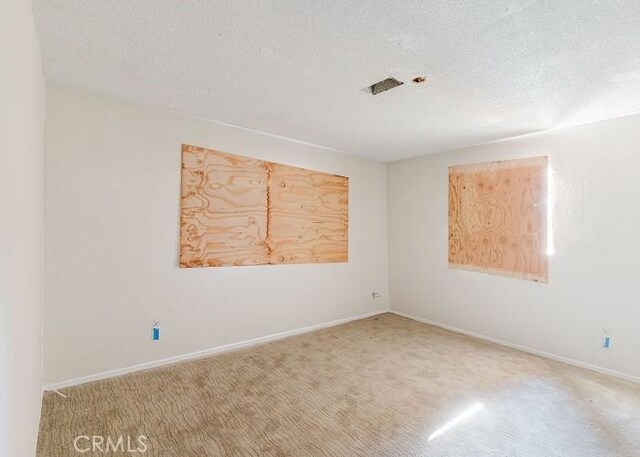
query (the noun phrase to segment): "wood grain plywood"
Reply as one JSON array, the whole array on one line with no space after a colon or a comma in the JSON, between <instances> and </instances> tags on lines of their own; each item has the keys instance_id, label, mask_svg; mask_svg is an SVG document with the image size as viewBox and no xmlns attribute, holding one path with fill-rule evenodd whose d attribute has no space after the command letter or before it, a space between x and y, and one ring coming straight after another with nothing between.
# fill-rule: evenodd
<instances>
[{"instance_id":1,"label":"wood grain plywood","mask_svg":"<svg viewBox=\"0 0 640 457\"><path fill-rule=\"evenodd\" d=\"M506 275L529 280L548 282L547 234L547 179L548 157L537 157L533 158L449 167L449 266Z\"/></svg>"},{"instance_id":2,"label":"wood grain plywood","mask_svg":"<svg viewBox=\"0 0 640 457\"><path fill-rule=\"evenodd\" d=\"M180 266L192 267L348 261L348 178L224 153L183 144L182 155L182 180Z\"/></svg>"},{"instance_id":3,"label":"wood grain plywood","mask_svg":"<svg viewBox=\"0 0 640 457\"><path fill-rule=\"evenodd\" d=\"M180 266L187 267L263 264L268 262L269 250L265 240L267 232L267 215L266 211L268 171L265 162L187 145L183 145L182 153L181 243Z\"/></svg>"},{"instance_id":4,"label":"wood grain plywood","mask_svg":"<svg viewBox=\"0 0 640 457\"><path fill-rule=\"evenodd\" d=\"M273 263L346 262L348 258L348 178L274 163L270 165L271 172L270 185L270 201L271 217L270 238Z\"/></svg>"}]
</instances>

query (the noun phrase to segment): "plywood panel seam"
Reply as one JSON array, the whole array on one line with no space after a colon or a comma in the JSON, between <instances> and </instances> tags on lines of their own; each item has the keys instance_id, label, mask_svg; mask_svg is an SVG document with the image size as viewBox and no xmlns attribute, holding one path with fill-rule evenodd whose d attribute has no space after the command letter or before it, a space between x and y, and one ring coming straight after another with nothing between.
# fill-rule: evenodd
<instances>
[{"instance_id":1,"label":"plywood panel seam","mask_svg":"<svg viewBox=\"0 0 640 457\"><path fill-rule=\"evenodd\" d=\"M268 263L273 264L272 259L271 261L272 251L271 229L272 223L272 215L271 192L271 187L272 167L267 161L266 166L266 177L267 175L266 184L266 229L265 246L266 244Z\"/></svg>"}]
</instances>

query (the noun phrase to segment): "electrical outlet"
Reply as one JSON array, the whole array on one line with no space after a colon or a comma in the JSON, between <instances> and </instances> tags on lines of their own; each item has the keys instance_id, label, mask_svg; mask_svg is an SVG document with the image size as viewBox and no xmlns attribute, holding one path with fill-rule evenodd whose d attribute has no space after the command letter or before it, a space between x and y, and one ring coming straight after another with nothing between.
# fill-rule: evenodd
<instances>
[{"instance_id":1,"label":"electrical outlet","mask_svg":"<svg viewBox=\"0 0 640 457\"><path fill-rule=\"evenodd\" d=\"M371 298L374 300L382 297L382 294L377 292L371 292Z\"/></svg>"},{"instance_id":2,"label":"electrical outlet","mask_svg":"<svg viewBox=\"0 0 640 457\"><path fill-rule=\"evenodd\" d=\"M610 348L611 346L611 337L608 335L603 335L602 340L602 347L606 349Z\"/></svg>"}]
</instances>

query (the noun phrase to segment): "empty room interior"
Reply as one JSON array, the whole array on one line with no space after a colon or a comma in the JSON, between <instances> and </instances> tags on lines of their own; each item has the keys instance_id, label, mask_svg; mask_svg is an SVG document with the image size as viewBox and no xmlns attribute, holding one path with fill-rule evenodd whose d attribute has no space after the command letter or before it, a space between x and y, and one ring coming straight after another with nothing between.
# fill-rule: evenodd
<instances>
[{"instance_id":1,"label":"empty room interior","mask_svg":"<svg viewBox=\"0 0 640 457\"><path fill-rule=\"evenodd\" d=\"M402 0L340 1L214 0L0 0L0 148L0 457L137 456L176 457L229 456L640 457L640 248L636 240L640 227L640 0Z\"/></svg>"}]
</instances>

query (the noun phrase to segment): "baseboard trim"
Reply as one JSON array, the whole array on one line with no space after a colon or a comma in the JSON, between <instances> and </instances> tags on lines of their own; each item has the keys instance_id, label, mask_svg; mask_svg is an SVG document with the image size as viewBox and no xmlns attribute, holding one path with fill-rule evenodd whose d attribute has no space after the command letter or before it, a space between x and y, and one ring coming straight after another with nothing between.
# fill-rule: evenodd
<instances>
[{"instance_id":1,"label":"baseboard trim","mask_svg":"<svg viewBox=\"0 0 640 457\"><path fill-rule=\"evenodd\" d=\"M554 354L509 342L504 340L492 337L444 324L391 309L389 312L410 319L457 333L476 338L502 346L518 350L578 367L583 368L636 383L640 383L640 377L630 375L613 370L583 362L566 357Z\"/></svg>"},{"instance_id":2,"label":"baseboard trim","mask_svg":"<svg viewBox=\"0 0 640 457\"><path fill-rule=\"evenodd\" d=\"M250 347L289 337L306 333L355 321L390 312L389 308L377 311L295 329L274 334L220 346L143 363L136 365L75 378L67 380L43 385L45 391L52 391L84 384L90 382L97 381L120 376L131 373L165 366L181 362L205 357Z\"/></svg>"}]
</instances>

